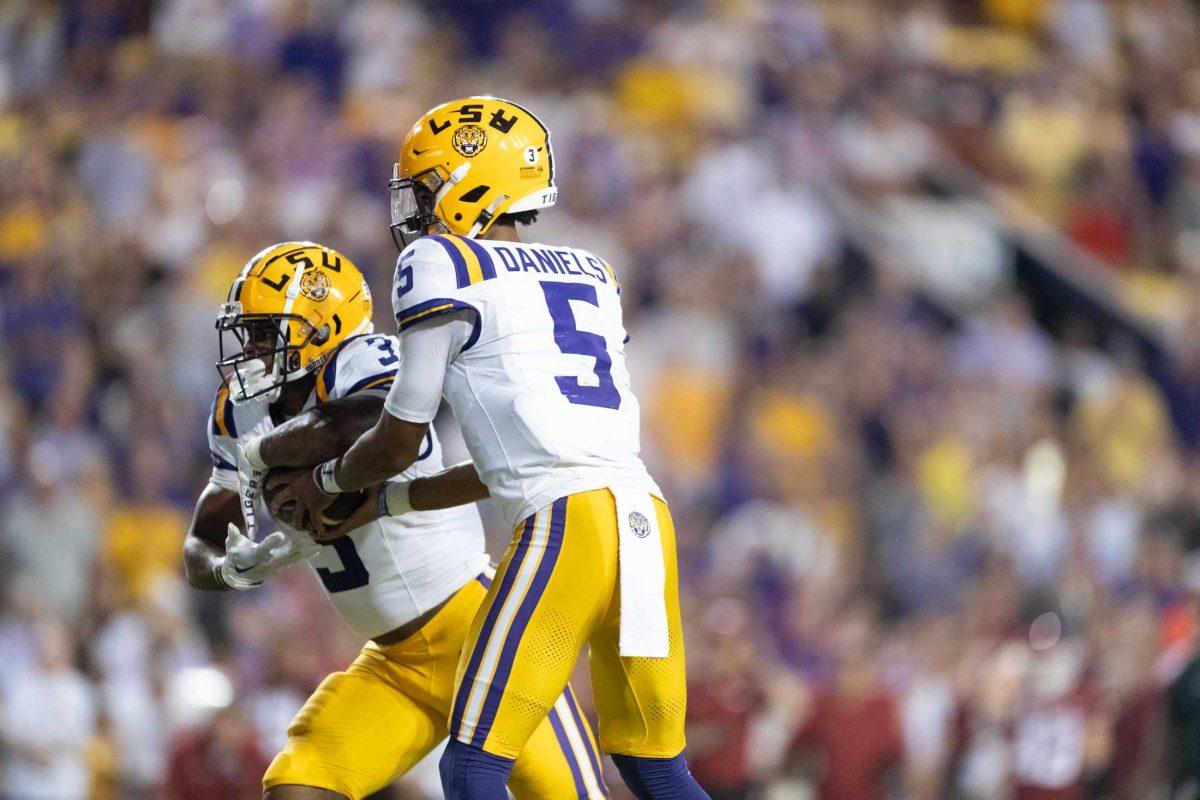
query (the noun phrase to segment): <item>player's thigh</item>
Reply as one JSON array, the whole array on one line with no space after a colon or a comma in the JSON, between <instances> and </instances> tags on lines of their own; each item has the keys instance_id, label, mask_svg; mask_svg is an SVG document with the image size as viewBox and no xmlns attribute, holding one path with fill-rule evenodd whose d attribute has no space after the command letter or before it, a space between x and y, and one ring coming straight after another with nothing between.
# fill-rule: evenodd
<instances>
[{"instance_id":1,"label":"player's thigh","mask_svg":"<svg viewBox=\"0 0 1200 800\"><path fill-rule=\"evenodd\" d=\"M591 800L607 797L608 792L602 777L600 756L593 733L577 702L569 684L520 752L509 781L509 787L518 800L557 800L561 798L584 798Z\"/></svg>"},{"instance_id":2,"label":"player's thigh","mask_svg":"<svg viewBox=\"0 0 1200 800\"><path fill-rule=\"evenodd\" d=\"M615 537L611 546L614 556L607 560L592 529L596 505L588 493L558 500L519 526L485 601L477 614L460 660L450 724L451 737L508 758L515 758L562 692L581 650L606 603L615 571Z\"/></svg>"},{"instance_id":3,"label":"player's thigh","mask_svg":"<svg viewBox=\"0 0 1200 800\"><path fill-rule=\"evenodd\" d=\"M300 710L289 727L287 744L272 762L264 777L264 788L271 790L288 786L308 786L336 792L354 800L368 795L391 783L429 752L446 734L444 717L404 694L380 674L364 667L361 662L381 659L365 651L350 669L328 676Z\"/></svg>"},{"instance_id":4,"label":"player's thigh","mask_svg":"<svg viewBox=\"0 0 1200 800\"><path fill-rule=\"evenodd\" d=\"M599 718L600 747L604 752L658 758L674 757L685 748L684 721L686 710L686 678L683 636L678 595L678 572L673 522L666 504L656 498L657 514L666 571L665 595L667 608L669 647L668 658L628 658L619 656L619 586L608 612L590 640L590 666L594 700Z\"/></svg>"}]
</instances>

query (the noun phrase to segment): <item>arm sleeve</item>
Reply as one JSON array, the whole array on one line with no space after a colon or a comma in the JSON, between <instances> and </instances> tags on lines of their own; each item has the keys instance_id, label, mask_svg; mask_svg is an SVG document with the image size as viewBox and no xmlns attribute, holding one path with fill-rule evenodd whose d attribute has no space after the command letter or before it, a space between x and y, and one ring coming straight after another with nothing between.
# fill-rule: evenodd
<instances>
[{"instance_id":1,"label":"arm sleeve","mask_svg":"<svg viewBox=\"0 0 1200 800\"><path fill-rule=\"evenodd\" d=\"M450 316L443 316L407 331L399 339L400 368L383 406L389 414L405 421L419 423L433 421L440 404L445 374L450 364L461 351L473 333L474 325L460 313Z\"/></svg>"}]
</instances>

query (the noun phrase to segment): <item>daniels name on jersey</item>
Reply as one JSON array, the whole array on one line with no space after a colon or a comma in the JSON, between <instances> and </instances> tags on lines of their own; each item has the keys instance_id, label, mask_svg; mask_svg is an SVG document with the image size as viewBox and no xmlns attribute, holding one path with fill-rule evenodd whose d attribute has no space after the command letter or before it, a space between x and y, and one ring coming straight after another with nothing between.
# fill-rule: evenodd
<instances>
[{"instance_id":1,"label":"daniels name on jersey","mask_svg":"<svg viewBox=\"0 0 1200 800\"><path fill-rule=\"evenodd\" d=\"M454 235L433 235L417 240L399 256L394 283L393 304L400 333L440 316L454 314L467 318L474 327L447 370L443 391L461 426L471 455L500 512L513 525L561 496L611 486L629 486L660 495L639 456L639 406L631 390L624 358L624 331L617 278L608 263L587 251L566 247L471 239Z\"/></svg>"},{"instance_id":2,"label":"daniels name on jersey","mask_svg":"<svg viewBox=\"0 0 1200 800\"><path fill-rule=\"evenodd\" d=\"M341 617L358 634L367 639L389 632L442 602L488 566L481 520L474 505L439 511L415 512L370 523L325 546L310 563ZM367 334L346 339L321 369L305 408L363 392L385 398L395 378L398 361L394 336ZM224 385L218 390L209 424L209 439L214 465L211 480L223 488L237 491L238 438L266 433L285 420L275 419L266 403L252 401L234 406ZM435 473L443 469L441 447L431 427L415 462L402 476L409 478Z\"/></svg>"}]
</instances>

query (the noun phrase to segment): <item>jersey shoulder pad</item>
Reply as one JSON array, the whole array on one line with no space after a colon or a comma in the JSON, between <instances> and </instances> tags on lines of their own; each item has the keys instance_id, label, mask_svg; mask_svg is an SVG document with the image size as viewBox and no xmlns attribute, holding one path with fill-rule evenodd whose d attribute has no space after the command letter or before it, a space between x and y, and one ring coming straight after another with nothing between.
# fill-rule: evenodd
<instances>
[{"instance_id":1,"label":"jersey shoulder pad","mask_svg":"<svg viewBox=\"0 0 1200 800\"><path fill-rule=\"evenodd\" d=\"M475 309L468 300L463 299L464 290L496 276L496 269L491 254L476 242L463 236L438 234L423 237L407 247L401 254L397 263L393 293L393 305L398 328L402 332L412 326L443 314Z\"/></svg>"},{"instance_id":2,"label":"jersey shoulder pad","mask_svg":"<svg viewBox=\"0 0 1200 800\"><path fill-rule=\"evenodd\" d=\"M317 374L316 392L318 401L324 402L368 391L385 397L395 378L399 358L394 337L383 334L365 334L349 338L336 350Z\"/></svg>"}]
</instances>

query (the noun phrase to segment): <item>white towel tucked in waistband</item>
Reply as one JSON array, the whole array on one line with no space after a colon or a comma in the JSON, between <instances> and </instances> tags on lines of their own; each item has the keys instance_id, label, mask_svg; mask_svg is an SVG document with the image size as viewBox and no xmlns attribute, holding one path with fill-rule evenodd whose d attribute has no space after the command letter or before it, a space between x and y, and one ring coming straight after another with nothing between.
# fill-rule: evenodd
<instances>
[{"instance_id":1,"label":"white towel tucked in waistband","mask_svg":"<svg viewBox=\"0 0 1200 800\"><path fill-rule=\"evenodd\" d=\"M668 626L665 593L666 572L656 510L652 495L644 490L613 487L612 491L615 498L618 521L619 543L620 617L619 648L621 657L640 657L667 658L669 649Z\"/></svg>"}]
</instances>

